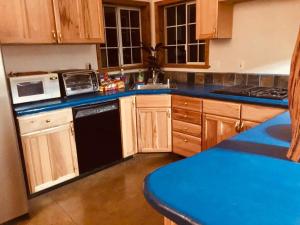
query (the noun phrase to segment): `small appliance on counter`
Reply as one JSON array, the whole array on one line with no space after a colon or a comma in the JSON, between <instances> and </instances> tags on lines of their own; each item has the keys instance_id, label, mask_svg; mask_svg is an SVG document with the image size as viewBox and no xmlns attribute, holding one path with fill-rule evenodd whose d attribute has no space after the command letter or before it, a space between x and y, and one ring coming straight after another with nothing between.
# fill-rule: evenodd
<instances>
[{"instance_id":1,"label":"small appliance on counter","mask_svg":"<svg viewBox=\"0 0 300 225\"><path fill-rule=\"evenodd\" d=\"M38 101L52 99L61 97L60 87L59 82L58 75L57 73L39 72L27 72L25 73L15 73L9 75L9 79L11 90L13 104L17 104Z\"/></svg>"},{"instance_id":2,"label":"small appliance on counter","mask_svg":"<svg viewBox=\"0 0 300 225\"><path fill-rule=\"evenodd\" d=\"M75 95L90 93L91 93L99 91L98 75L95 71L91 70L78 69L74 69L72 70L68 70L54 71L59 75L59 79L61 87L61 91L62 95L67 97Z\"/></svg>"}]
</instances>

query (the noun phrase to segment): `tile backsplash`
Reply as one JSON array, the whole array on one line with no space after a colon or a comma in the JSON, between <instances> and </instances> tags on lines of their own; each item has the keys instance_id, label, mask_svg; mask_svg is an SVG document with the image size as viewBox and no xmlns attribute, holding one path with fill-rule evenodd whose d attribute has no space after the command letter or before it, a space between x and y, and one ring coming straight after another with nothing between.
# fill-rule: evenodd
<instances>
[{"instance_id":1,"label":"tile backsplash","mask_svg":"<svg viewBox=\"0 0 300 225\"><path fill-rule=\"evenodd\" d=\"M188 80L193 80L195 84L204 85L204 84L211 85L222 85L226 86L241 85L250 85L268 87L273 87L288 88L288 82L289 76L285 75L272 75L248 74L226 73L193 73L177 72L173 72L165 71L165 79L169 78L172 82L183 83L187 83ZM194 76L192 78L189 76Z\"/></svg>"}]
</instances>

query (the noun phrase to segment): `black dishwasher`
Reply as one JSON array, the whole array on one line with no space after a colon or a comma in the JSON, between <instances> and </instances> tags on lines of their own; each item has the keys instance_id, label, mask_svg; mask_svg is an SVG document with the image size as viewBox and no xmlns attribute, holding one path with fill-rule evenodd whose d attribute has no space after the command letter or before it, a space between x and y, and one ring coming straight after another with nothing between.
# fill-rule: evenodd
<instances>
[{"instance_id":1,"label":"black dishwasher","mask_svg":"<svg viewBox=\"0 0 300 225\"><path fill-rule=\"evenodd\" d=\"M119 103L117 100L108 102L73 108L74 123L76 142L79 171L80 174L95 171L110 165L122 159L122 152L121 133L119 111Z\"/></svg>"}]
</instances>

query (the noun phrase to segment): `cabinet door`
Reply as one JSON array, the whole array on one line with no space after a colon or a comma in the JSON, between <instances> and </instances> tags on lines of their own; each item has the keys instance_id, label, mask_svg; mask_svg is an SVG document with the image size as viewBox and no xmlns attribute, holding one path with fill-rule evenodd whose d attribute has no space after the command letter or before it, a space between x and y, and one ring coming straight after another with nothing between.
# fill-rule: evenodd
<instances>
[{"instance_id":1,"label":"cabinet door","mask_svg":"<svg viewBox=\"0 0 300 225\"><path fill-rule=\"evenodd\" d=\"M250 121L242 121L240 131L242 132L252 128L258 125L259 125L259 123Z\"/></svg>"},{"instance_id":2,"label":"cabinet door","mask_svg":"<svg viewBox=\"0 0 300 225\"><path fill-rule=\"evenodd\" d=\"M55 17L59 43L103 43L104 41L103 11L102 4L102 0L53 0L54 4Z\"/></svg>"},{"instance_id":3,"label":"cabinet door","mask_svg":"<svg viewBox=\"0 0 300 225\"><path fill-rule=\"evenodd\" d=\"M197 39L201 39L214 38L216 34L217 30L218 7L218 0L196 0L196 33Z\"/></svg>"},{"instance_id":4,"label":"cabinet door","mask_svg":"<svg viewBox=\"0 0 300 225\"><path fill-rule=\"evenodd\" d=\"M203 145L203 150L205 150L219 143L224 140L229 138L237 134L239 128L240 120L236 119L205 114L203 116L203 137L202 141Z\"/></svg>"},{"instance_id":5,"label":"cabinet door","mask_svg":"<svg viewBox=\"0 0 300 225\"><path fill-rule=\"evenodd\" d=\"M172 150L171 143L171 115L170 108L138 108L137 111L138 145L140 152L169 152Z\"/></svg>"},{"instance_id":6,"label":"cabinet door","mask_svg":"<svg viewBox=\"0 0 300 225\"><path fill-rule=\"evenodd\" d=\"M0 24L0 41L2 44L11 43L55 43L56 41L55 25L54 18L52 0L2 0L0 3L0 13L1 17Z\"/></svg>"},{"instance_id":7,"label":"cabinet door","mask_svg":"<svg viewBox=\"0 0 300 225\"><path fill-rule=\"evenodd\" d=\"M171 152L172 150L171 126L171 109L169 108L159 108L154 110L155 117L155 123L153 133L154 138L152 139L156 142L154 142L154 147L155 151L160 152Z\"/></svg>"},{"instance_id":8,"label":"cabinet door","mask_svg":"<svg viewBox=\"0 0 300 225\"><path fill-rule=\"evenodd\" d=\"M78 166L76 150L72 124L67 124L58 127L36 132L22 136L23 151L25 162L28 181L31 193L37 192L52 186L70 179L78 175Z\"/></svg>"},{"instance_id":9,"label":"cabinet door","mask_svg":"<svg viewBox=\"0 0 300 225\"><path fill-rule=\"evenodd\" d=\"M123 157L125 158L129 156L133 155L137 153L137 139L136 118L135 97L131 97L125 97L120 99L120 113L121 119L122 137Z\"/></svg>"}]
</instances>

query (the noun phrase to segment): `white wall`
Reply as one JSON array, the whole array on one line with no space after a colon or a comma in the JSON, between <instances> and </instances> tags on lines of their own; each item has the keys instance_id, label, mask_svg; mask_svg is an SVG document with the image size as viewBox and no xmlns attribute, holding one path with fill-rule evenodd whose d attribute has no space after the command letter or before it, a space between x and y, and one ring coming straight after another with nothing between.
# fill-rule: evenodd
<instances>
[{"instance_id":1,"label":"white wall","mask_svg":"<svg viewBox=\"0 0 300 225\"><path fill-rule=\"evenodd\" d=\"M295 44L300 22L300 0L257 0L247 2L239 3L234 6L233 37L229 40L213 40L210 44L210 62L211 68L204 71L219 72L232 72L251 73L289 74L291 57ZM182 70L186 71L187 69Z\"/></svg>"},{"instance_id":2,"label":"white wall","mask_svg":"<svg viewBox=\"0 0 300 225\"><path fill-rule=\"evenodd\" d=\"M50 71L64 69L80 68L85 68L88 63L92 64L93 70L98 68L97 64L96 45L30 45L26 46L18 45L16 46L3 46L2 48L5 67L6 73L15 72L41 71Z\"/></svg>"}]
</instances>

